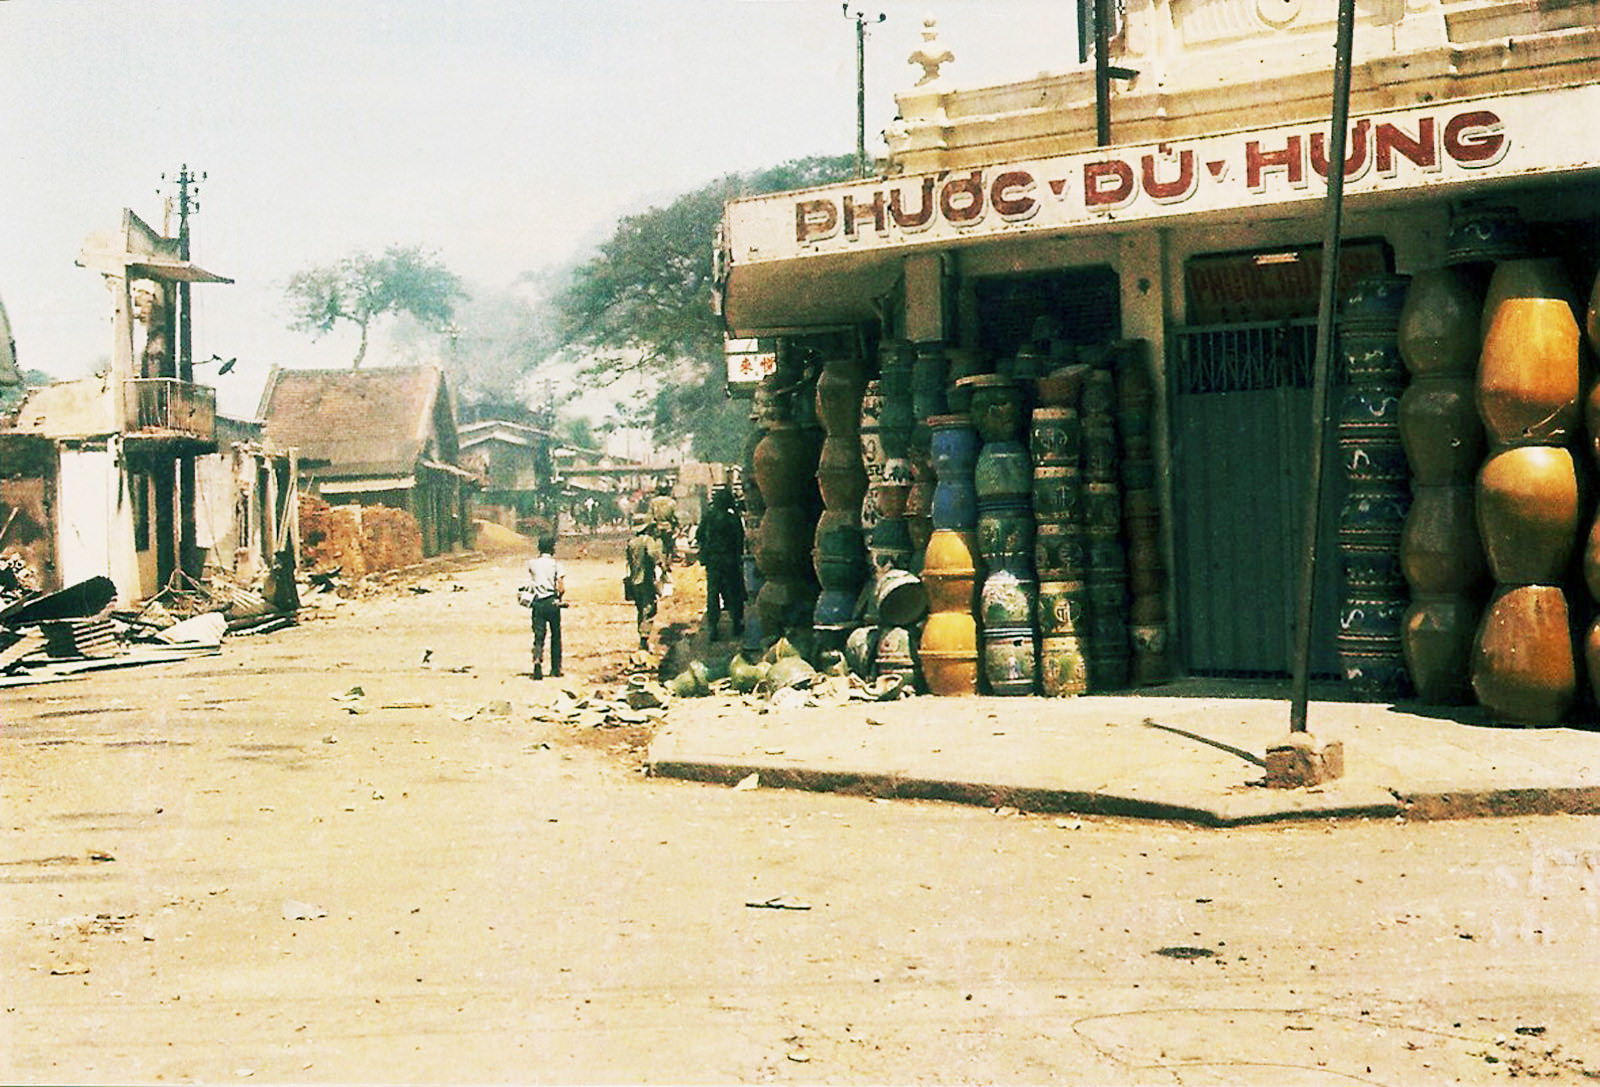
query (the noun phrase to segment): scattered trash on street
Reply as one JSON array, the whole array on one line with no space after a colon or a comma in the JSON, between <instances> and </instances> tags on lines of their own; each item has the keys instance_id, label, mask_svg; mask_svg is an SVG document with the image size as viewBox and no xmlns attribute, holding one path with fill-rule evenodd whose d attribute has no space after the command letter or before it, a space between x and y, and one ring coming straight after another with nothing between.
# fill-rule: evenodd
<instances>
[{"instance_id":1,"label":"scattered trash on street","mask_svg":"<svg viewBox=\"0 0 1600 1087\"><path fill-rule=\"evenodd\" d=\"M807 911L813 908L811 904L788 895L779 895L763 900L745 902L746 907L751 908L798 911Z\"/></svg>"},{"instance_id":2,"label":"scattered trash on street","mask_svg":"<svg viewBox=\"0 0 1600 1087\"><path fill-rule=\"evenodd\" d=\"M286 900L282 906L281 914L284 920L310 920L323 918L328 916L326 909L313 904L292 900Z\"/></svg>"}]
</instances>

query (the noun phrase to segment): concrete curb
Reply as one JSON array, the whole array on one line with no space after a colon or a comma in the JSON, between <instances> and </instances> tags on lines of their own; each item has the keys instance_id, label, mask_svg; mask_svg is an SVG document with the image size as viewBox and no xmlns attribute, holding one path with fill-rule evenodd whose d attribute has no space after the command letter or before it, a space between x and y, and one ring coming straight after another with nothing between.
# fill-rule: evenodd
<instances>
[{"instance_id":1,"label":"concrete curb","mask_svg":"<svg viewBox=\"0 0 1600 1087\"><path fill-rule=\"evenodd\" d=\"M1323 819L1392 818L1406 813L1407 807L1388 790L1356 784L1333 783L1317 789L1269 791L1260 787L1216 800L1183 800L1140 796L1126 792L1070 790L1017 783L939 780L867 770L826 770L711 758L651 760L648 767L652 776L730 786L755 773L762 788L779 788L893 799L922 799L1048 814L1082 814L1190 823L1217 828L1277 822Z\"/></svg>"},{"instance_id":2,"label":"concrete curb","mask_svg":"<svg viewBox=\"0 0 1600 1087\"><path fill-rule=\"evenodd\" d=\"M1283 737L1282 704L1258 698L1087 698L1053 703L1042 700L969 700L958 706L922 700L771 711L734 701L683 704L651 742L647 763L652 776L730 785L756 773L763 787L941 801L1045 813L1069 813L1179 822L1216 828L1291 821L1388 818L1439 820L1542 814L1600 815L1600 733L1568 728L1526 732L1420 715L1397 707L1355 704L1318 704L1324 736L1341 741L1346 753L1346 775L1310 788L1266 788L1261 752Z\"/></svg>"}]
</instances>

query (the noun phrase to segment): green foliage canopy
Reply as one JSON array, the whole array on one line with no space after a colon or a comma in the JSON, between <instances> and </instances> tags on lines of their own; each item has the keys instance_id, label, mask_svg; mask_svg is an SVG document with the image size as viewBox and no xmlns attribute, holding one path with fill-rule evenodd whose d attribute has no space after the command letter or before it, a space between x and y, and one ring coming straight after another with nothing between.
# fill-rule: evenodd
<instances>
[{"instance_id":1,"label":"green foliage canopy","mask_svg":"<svg viewBox=\"0 0 1600 1087\"><path fill-rule=\"evenodd\" d=\"M605 383L637 371L663 379L654 399L653 422L658 439L689 439L696 455L723 461L739 459L747 427L742 409L728 403L723 394L723 328L711 306L713 244L726 200L829 183L853 177L854 155L805 157L759 172L727 175L670 203L623 219L595 257L576 269L567 287L554 298L560 338L570 350L585 351L594 359L585 376Z\"/></svg>"},{"instance_id":2,"label":"green foliage canopy","mask_svg":"<svg viewBox=\"0 0 1600 1087\"><path fill-rule=\"evenodd\" d=\"M379 257L360 250L331 264L306 268L291 277L284 291L291 308L290 328L319 337L346 320L360 329L360 343L351 368L359 368L368 348L370 323L380 315L404 313L435 329L451 319L456 301L466 296L460 279L431 254L415 246L389 246Z\"/></svg>"}]
</instances>

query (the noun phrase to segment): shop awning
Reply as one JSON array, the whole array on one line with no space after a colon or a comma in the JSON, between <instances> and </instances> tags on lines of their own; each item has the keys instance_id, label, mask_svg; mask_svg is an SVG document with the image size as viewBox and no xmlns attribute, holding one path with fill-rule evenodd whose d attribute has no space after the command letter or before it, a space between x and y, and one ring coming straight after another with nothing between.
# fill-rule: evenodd
<instances>
[{"instance_id":1,"label":"shop awning","mask_svg":"<svg viewBox=\"0 0 1600 1087\"><path fill-rule=\"evenodd\" d=\"M232 279L207 271L190 261L153 259L146 258L131 262L126 265L128 277L132 279L146 279L178 282L233 283Z\"/></svg>"}]
</instances>

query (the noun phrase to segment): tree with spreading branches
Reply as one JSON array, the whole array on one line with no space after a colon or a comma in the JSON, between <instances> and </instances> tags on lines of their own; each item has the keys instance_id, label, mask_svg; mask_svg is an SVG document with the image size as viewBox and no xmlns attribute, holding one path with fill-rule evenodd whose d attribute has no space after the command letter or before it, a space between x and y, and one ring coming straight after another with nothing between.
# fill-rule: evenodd
<instances>
[{"instance_id":1,"label":"tree with spreading branches","mask_svg":"<svg viewBox=\"0 0 1600 1087\"><path fill-rule=\"evenodd\" d=\"M351 369L359 368L367 352L371 322L383 315L408 314L426 327L440 329L452 318L457 300L466 297L461 280L434 256L419 247L391 246L378 256L359 250L329 265L313 266L294 274L284 290L291 309L290 327L318 338L342 322L353 323L360 331L360 341Z\"/></svg>"},{"instance_id":2,"label":"tree with spreading branches","mask_svg":"<svg viewBox=\"0 0 1600 1087\"><path fill-rule=\"evenodd\" d=\"M651 412L658 441L688 438L696 455L715 460L738 460L748 429L744 411L724 398L723 326L711 307L713 244L725 201L738 197L806 187L850 178L855 170L853 154L798 159L764 171L728 175L659 207L623 219L593 258L575 270L568 285L554 300L560 326L558 337L570 350L585 352L592 358L584 377L606 384L632 372L661 379Z\"/></svg>"}]
</instances>

